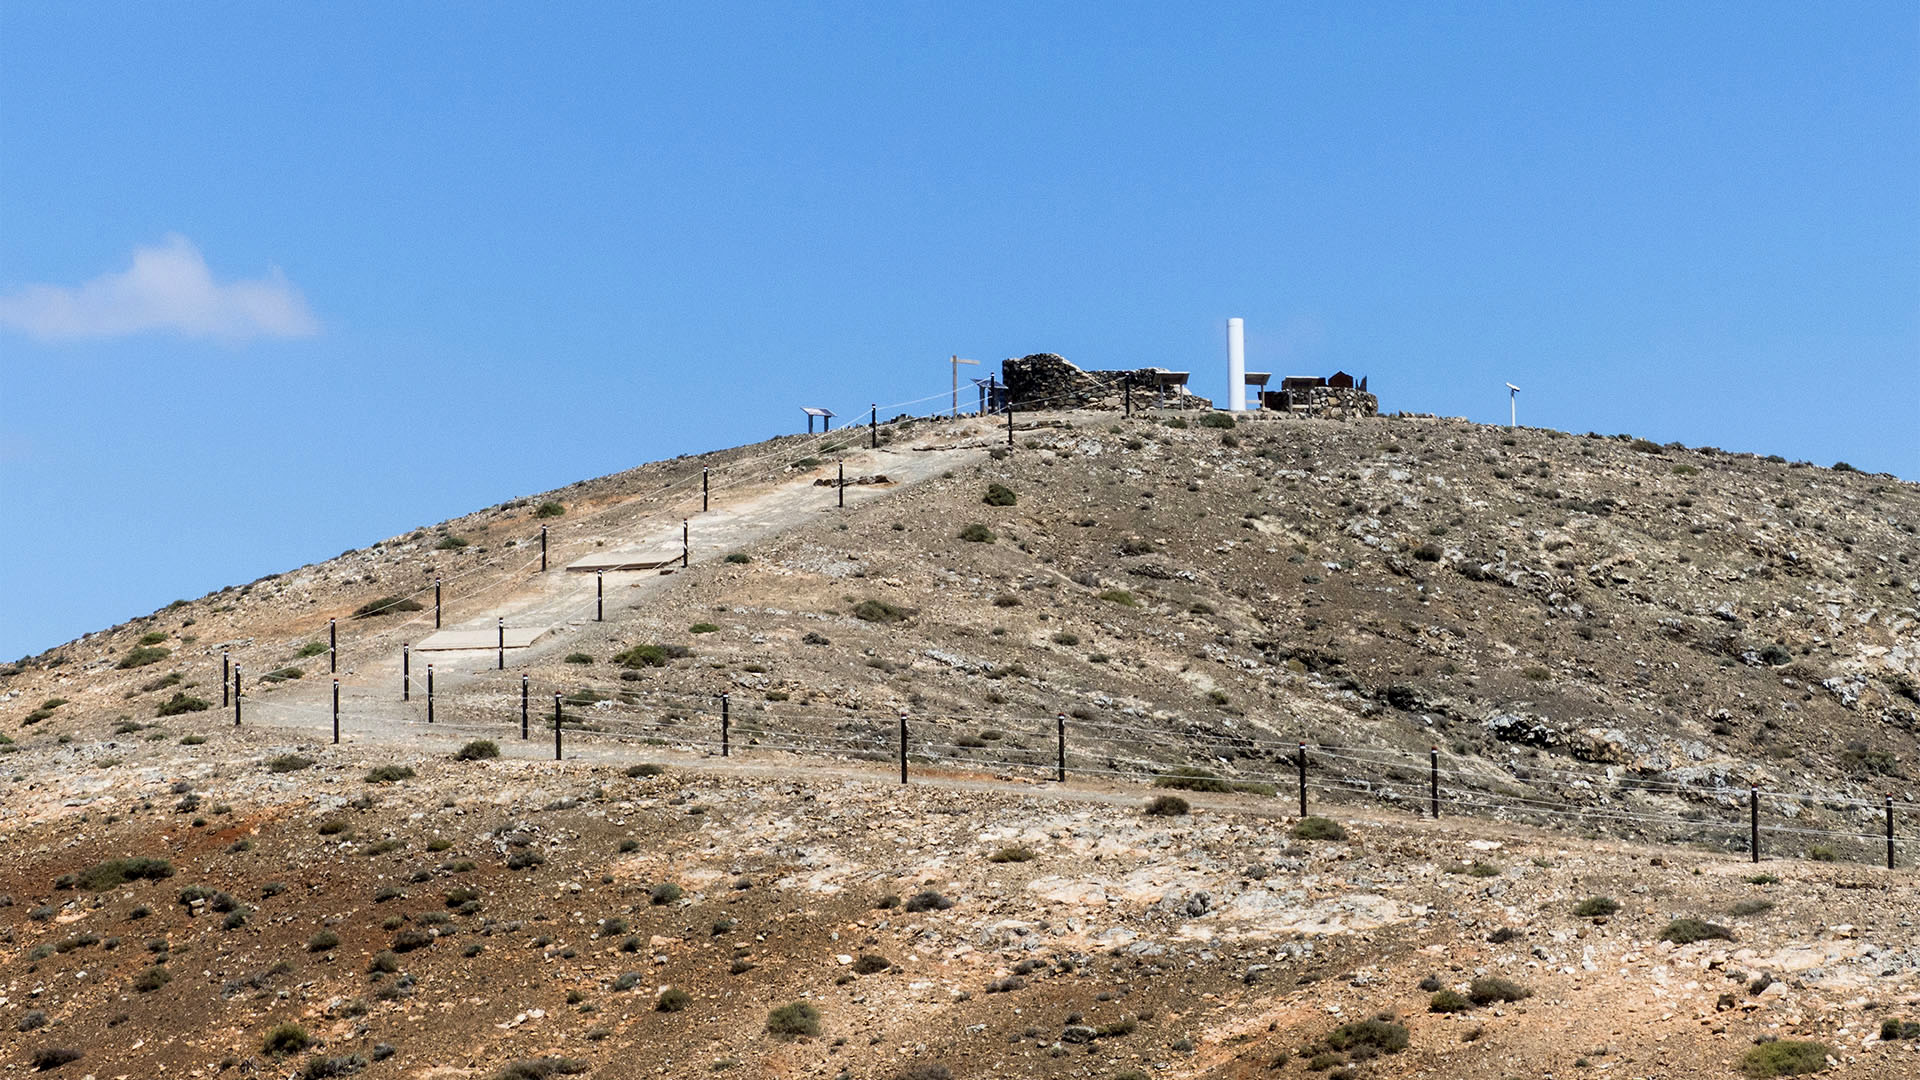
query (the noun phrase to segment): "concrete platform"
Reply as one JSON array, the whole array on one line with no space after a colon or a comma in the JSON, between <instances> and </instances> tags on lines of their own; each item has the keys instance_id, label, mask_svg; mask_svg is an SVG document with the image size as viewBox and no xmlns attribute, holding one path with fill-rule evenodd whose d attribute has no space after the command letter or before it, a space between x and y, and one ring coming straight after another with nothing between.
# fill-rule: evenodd
<instances>
[{"instance_id":1,"label":"concrete platform","mask_svg":"<svg viewBox=\"0 0 1920 1080\"><path fill-rule=\"evenodd\" d=\"M682 557L682 549L677 544L669 550L665 548L645 549L626 549L592 554L568 564L565 569L570 572L625 571L649 570L669 566L679 567Z\"/></svg>"},{"instance_id":2,"label":"concrete platform","mask_svg":"<svg viewBox=\"0 0 1920 1080\"><path fill-rule=\"evenodd\" d=\"M496 650L499 646L499 631L496 626L483 629L446 629L437 631L425 639L410 646L413 651L480 650ZM526 648L547 632L547 628L525 628L507 627L505 631L505 647L510 648Z\"/></svg>"}]
</instances>

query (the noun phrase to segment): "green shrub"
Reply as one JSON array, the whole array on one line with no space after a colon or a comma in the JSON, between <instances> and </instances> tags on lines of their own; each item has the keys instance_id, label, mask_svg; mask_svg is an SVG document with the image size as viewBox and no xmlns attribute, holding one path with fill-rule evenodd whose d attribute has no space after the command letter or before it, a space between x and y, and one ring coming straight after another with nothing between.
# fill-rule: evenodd
<instances>
[{"instance_id":1,"label":"green shrub","mask_svg":"<svg viewBox=\"0 0 1920 1080\"><path fill-rule=\"evenodd\" d=\"M436 550L458 550L467 547L470 543L467 539L454 535L448 535L441 538L434 546Z\"/></svg>"},{"instance_id":2,"label":"green shrub","mask_svg":"<svg viewBox=\"0 0 1920 1080\"><path fill-rule=\"evenodd\" d=\"M593 658L588 654L580 652L574 652L568 654L564 659L565 663L577 665L589 665L594 662Z\"/></svg>"},{"instance_id":3,"label":"green shrub","mask_svg":"<svg viewBox=\"0 0 1920 1080\"><path fill-rule=\"evenodd\" d=\"M1013 490L999 483L990 484L982 501L987 505L1003 507L1017 505L1017 495Z\"/></svg>"},{"instance_id":4,"label":"green shrub","mask_svg":"<svg viewBox=\"0 0 1920 1080\"><path fill-rule=\"evenodd\" d=\"M1156 777L1153 787L1202 792L1225 793L1233 790L1232 784L1208 770L1196 767L1184 766Z\"/></svg>"},{"instance_id":5,"label":"green shrub","mask_svg":"<svg viewBox=\"0 0 1920 1080\"><path fill-rule=\"evenodd\" d=\"M424 604L407 596L389 595L364 603L352 613L351 618L362 619L377 617L398 613L423 610Z\"/></svg>"},{"instance_id":6,"label":"green shrub","mask_svg":"<svg viewBox=\"0 0 1920 1080\"><path fill-rule=\"evenodd\" d=\"M716 624L708 622L700 622L692 625L689 629L689 633L700 634L705 634L719 632L721 628Z\"/></svg>"},{"instance_id":7,"label":"green shrub","mask_svg":"<svg viewBox=\"0 0 1920 1080\"><path fill-rule=\"evenodd\" d=\"M315 764L314 759L297 754L283 754L270 759L267 763L270 772L277 773L286 773L307 769Z\"/></svg>"},{"instance_id":8,"label":"green shrub","mask_svg":"<svg viewBox=\"0 0 1920 1080\"><path fill-rule=\"evenodd\" d=\"M1475 979L1470 983L1468 996L1474 1004L1481 1005L1519 1001L1531 996L1531 991L1518 983L1498 976L1487 976Z\"/></svg>"},{"instance_id":9,"label":"green shrub","mask_svg":"<svg viewBox=\"0 0 1920 1080\"><path fill-rule=\"evenodd\" d=\"M497 744L493 740L480 739L470 741L461 747L454 755L455 760L466 761L498 758L500 754Z\"/></svg>"},{"instance_id":10,"label":"green shrub","mask_svg":"<svg viewBox=\"0 0 1920 1080\"><path fill-rule=\"evenodd\" d=\"M1880 1038L1884 1041L1920 1039L1920 1022L1904 1021L1900 1018L1890 1017L1883 1020L1880 1030Z\"/></svg>"},{"instance_id":11,"label":"green shrub","mask_svg":"<svg viewBox=\"0 0 1920 1080\"><path fill-rule=\"evenodd\" d=\"M852 615L864 621L882 623L894 623L903 621L909 617L911 613L908 609L902 608L877 599L870 598L862 601L853 608Z\"/></svg>"},{"instance_id":12,"label":"green shrub","mask_svg":"<svg viewBox=\"0 0 1920 1080\"><path fill-rule=\"evenodd\" d=\"M1429 1011L1436 1013L1455 1013L1468 1011L1473 1008L1473 1003L1466 997L1451 989L1441 989L1433 994L1429 1002Z\"/></svg>"},{"instance_id":13,"label":"green shrub","mask_svg":"<svg viewBox=\"0 0 1920 1080\"><path fill-rule=\"evenodd\" d=\"M887 958L874 954L863 954L858 956L852 966L853 972L858 975L869 975L885 971L893 967L892 962Z\"/></svg>"},{"instance_id":14,"label":"green shrub","mask_svg":"<svg viewBox=\"0 0 1920 1080\"><path fill-rule=\"evenodd\" d=\"M170 650L162 647L141 645L130 650L117 664L118 669L130 669L155 664L171 656Z\"/></svg>"},{"instance_id":15,"label":"green shrub","mask_svg":"<svg viewBox=\"0 0 1920 1080\"><path fill-rule=\"evenodd\" d=\"M1327 1034L1322 1040L1329 1049L1338 1052L1345 1052L1361 1047L1368 1047L1379 1053L1398 1053L1409 1046L1409 1033L1406 1027L1384 1019L1371 1018L1342 1025Z\"/></svg>"},{"instance_id":16,"label":"green shrub","mask_svg":"<svg viewBox=\"0 0 1920 1080\"><path fill-rule=\"evenodd\" d=\"M391 950L380 950L371 957L368 968L368 973L389 974L397 973L399 969L399 956Z\"/></svg>"},{"instance_id":17,"label":"green shrub","mask_svg":"<svg viewBox=\"0 0 1920 1080\"><path fill-rule=\"evenodd\" d=\"M692 1002L691 995L679 988L669 987L661 992L657 997L653 1008L658 1012L669 1013L681 1011L688 1007Z\"/></svg>"},{"instance_id":18,"label":"green shrub","mask_svg":"<svg viewBox=\"0 0 1920 1080\"><path fill-rule=\"evenodd\" d=\"M727 555L724 561L731 564L744 565L751 563L753 559L748 554L740 552L734 552Z\"/></svg>"},{"instance_id":19,"label":"green shrub","mask_svg":"<svg viewBox=\"0 0 1920 1080\"><path fill-rule=\"evenodd\" d=\"M366 773L363 779L367 783L385 783L396 782L413 778L417 775L412 768L404 765L394 764L379 765Z\"/></svg>"},{"instance_id":20,"label":"green shrub","mask_svg":"<svg viewBox=\"0 0 1920 1080\"><path fill-rule=\"evenodd\" d=\"M1765 899L1751 899L1735 903L1728 912L1735 917L1743 917L1761 914L1771 910L1775 906L1773 901Z\"/></svg>"},{"instance_id":21,"label":"green shrub","mask_svg":"<svg viewBox=\"0 0 1920 1080\"><path fill-rule=\"evenodd\" d=\"M669 882L664 882L654 886L650 891L649 896L650 901L653 905L662 906L674 903L680 900L683 895L683 890L676 884Z\"/></svg>"},{"instance_id":22,"label":"green shrub","mask_svg":"<svg viewBox=\"0 0 1920 1080\"><path fill-rule=\"evenodd\" d=\"M211 707L210 702L200 698L190 696L182 692L177 692L167 700L158 704L155 713L156 717L167 717L191 712L206 711Z\"/></svg>"},{"instance_id":23,"label":"green shrub","mask_svg":"<svg viewBox=\"0 0 1920 1080\"><path fill-rule=\"evenodd\" d=\"M1659 940L1684 945L1710 939L1733 940L1733 935L1726 927L1693 918L1680 918L1672 921L1659 935Z\"/></svg>"},{"instance_id":24,"label":"green shrub","mask_svg":"<svg viewBox=\"0 0 1920 1080\"><path fill-rule=\"evenodd\" d=\"M313 641L304 645L297 651L296 656L300 658L306 658L326 653L329 646L317 641Z\"/></svg>"},{"instance_id":25,"label":"green shrub","mask_svg":"<svg viewBox=\"0 0 1920 1080\"><path fill-rule=\"evenodd\" d=\"M966 542L979 543L993 543L996 539L996 534L984 524L975 523L965 526L957 535L958 539Z\"/></svg>"},{"instance_id":26,"label":"green shrub","mask_svg":"<svg viewBox=\"0 0 1920 1080\"><path fill-rule=\"evenodd\" d=\"M1164 795L1153 798L1147 805L1144 812L1147 816L1166 817L1182 816L1190 813L1190 807L1187 801L1177 796Z\"/></svg>"},{"instance_id":27,"label":"green shrub","mask_svg":"<svg viewBox=\"0 0 1920 1080\"><path fill-rule=\"evenodd\" d=\"M1237 426L1235 418L1229 413L1223 412L1211 412L1204 415L1197 421L1199 426L1205 428L1230 429Z\"/></svg>"},{"instance_id":28,"label":"green shrub","mask_svg":"<svg viewBox=\"0 0 1920 1080\"><path fill-rule=\"evenodd\" d=\"M642 763L630 766L625 770L624 775L630 778L642 778L662 775L665 770L664 766L651 763Z\"/></svg>"},{"instance_id":29,"label":"green shrub","mask_svg":"<svg viewBox=\"0 0 1920 1080\"><path fill-rule=\"evenodd\" d=\"M1610 916L1618 912L1621 906L1618 901L1606 896L1592 896L1582 901L1574 907L1573 912L1577 917L1590 918Z\"/></svg>"},{"instance_id":30,"label":"green shrub","mask_svg":"<svg viewBox=\"0 0 1920 1080\"><path fill-rule=\"evenodd\" d=\"M648 667L665 667L668 659L665 649L658 645L636 645L613 656L611 662L630 669L638 669Z\"/></svg>"},{"instance_id":31,"label":"green shrub","mask_svg":"<svg viewBox=\"0 0 1920 1080\"><path fill-rule=\"evenodd\" d=\"M307 1031L297 1024L282 1023L269 1030L262 1043L262 1052L273 1057L280 1057L300 1052L312 1045L312 1040Z\"/></svg>"},{"instance_id":32,"label":"green shrub","mask_svg":"<svg viewBox=\"0 0 1920 1080\"><path fill-rule=\"evenodd\" d=\"M161 643L167 640L168 634L163 631L151 631L142 635L136 644L143 645L153 645Z\"/></svg>"},{"instance_id":33,"label":"green shrub","mask_svg":"<svg viewBox=\"0 0 1920 1080\"><path fill-rule=\"evenodd\" d=\"M1346 830L1337 822L1322 817L1310 816L1302 819L1291 828L1290 835L1295 839L1314 841L1324 840L1331 841L1341 841L1347 838Z\"/></svg>"},{"instance_id":34,"label":"green shrub","mask_svg":"<svg viewBox=\"0 0 1920 1080\"><path fill-rule=\"evenodd\" d=\"M133 979L132 986L136 992L147 993L157 991L171 981L171 973L163 966L153 965L143 971Z\"/></svg>"},{"instance_id":35,"label":"green shrub","mask_svg":"<svg viewBox=\"0 0 1920 1080\"><path fill-rule=\"evenodd\" d=\"M547 501L540 504L533 515L537 518L546 519L565 515L566 509L564 505L556 501Z\"/></svg>"},{"instance_id":36,"label":"green shrub","mask_svg":"<svg viewBox=\"0 0 1920 1080\"><path fill-rule=\"evenodd\" d=\"M207 737L202 735L194 734L189 734L178 740L178 745L189 746L200 745L207 742Z\"/></svg>"},{"instance_id":37,"label":"green shrub","mask_svg":"<svg viewBox=\"0 0 1920 1080\"><path fill-rule=\"evenodd\" d=\"M156 858L133 857L112 859L99 863L78 875L76 883L80 888L95 892L107 891L130 881L143 880L160 880L173 876L174 870L168 860Z\"/></svg>"},{"instance_id":38,"label":"green shrub","mask_svg":"<svg viewBox=\"0 0 1920 1080\"><path fill-rule=\"evenodd\" d=\"M330 929L323 929L314 933L309 939L306 947L309 952L325 952L340 946L340 937Z\"/></svg>"},{"instance_id":39,"label":"green shrub","mask_svg":"<svg viewBox=\"0 0 1920 1080\"><path fill-rule=\"evenodd\" d=\"M809 1003L797 1001L774 1009L769 1012L766 1023L766 1031L780 1037L817 1036L820 1032L820 1015L817 1009Z\"/></svg>"},{"instance_id":40,"label":"green shrub","mask_svg":"<svg viewBox=\"0 0 1920 1080\"><path fill-rule=\"evenodd\" d=\"M1826 1067L1826 1060L1833 1052L1829 1046L1818 1042L1794 1040L1779 1040L1760 1044L1747 1051L1740 1060L1739 1068L1745 1076L1759 1080L1772 1077L1806 1075L1823 1071Z\"/></svg>"},{"instance_id":41,"label":"green shrub","mask_svg":"<svg viewBox=\"0 0 1920 1080\"><path fill-rule=\"evenodd\" d=\"M999 849L989 856L989 861L996 864L1011 863L1022 863L1030 861L1036 857L1034 852L1023 845L1016 845Z\"/></svg>"},{"instance_id":42,"label":"green shrub","mask_svg":"<svg viewBox=\"0 0 1920 1080\"><path fill-rule=\"evenodd\" d=\"M1098 598L1103 601L1130 608L1140 606L1136 597L1127 590L1114 589L1105 591L1099 594Z\"/></svg>"}]
</instances>

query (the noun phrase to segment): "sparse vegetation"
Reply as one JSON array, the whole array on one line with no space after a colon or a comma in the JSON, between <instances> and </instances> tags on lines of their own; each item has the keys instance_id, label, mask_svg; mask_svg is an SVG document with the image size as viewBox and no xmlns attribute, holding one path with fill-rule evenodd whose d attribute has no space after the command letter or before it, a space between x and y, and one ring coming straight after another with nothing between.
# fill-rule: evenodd
<instances>
[{"instance_id":1,"label":"sparse vegetation","mask_svg":"<svg viewBox=\"0 0 1920 1080\"><path fill-rule=\"evenodd\" d=\"M1748 1050L1740 1059L1739 1067L1742 1074L1754 1080L1766 1080L1773 1077L1807 1075L1824 1071L1828 1057L1833 1053L1833 1049L1824 1043L1795 1040L1776 1040L1762 1043Z\"/></svg>"},{"instance_id":2,"label":"sparse vegetation","mask_svg":"<svg viewBox=\"0 0 1920 1080\"><path fill-rule=\"evenodd\" d=\"M1659 936L1659 940L1681 945L1690 944L1705 940L1732 940L1733 936L1729 928L1694 918L1685 917L1672 920Z\"/></svg>"},{"instance_id":3,"label":"sparse vegetation","mask_svg":"<svg viewBox=\"0 0 1920 1080\"><path fill-rule=\"evenodd\" d=\"M406 612L423 610L424 604L407 596L389 595L361 604L350 617L356 619L365 619Z\"/></svg>"},{"instance_id":4,"label":"sparse vegetation","mask_svg":"<svg viewBox=\"0 0 1920 1080\"><path fill-rule=\"evenodd\" d=\"M549 519L563 516L566 512L566 508L562 503L555 501L545 501L538 506L534 513L534 517L540 519Z\"/></svg>"},{"instance_id":5,"label":"sparse vegetation","mask_svg":"<svg viewBox=\"0 0 1920 1080\"><path fill-rule=\"evenodd\" d=\"M993 543L996 539L996 534L984 524L974 523L962 528L957 535L957 538L963 541L973 543Z\"/></svg>"},{"instance_id":6,"label":"sparse vegetation","mask_svg":"<svg viewBox=\"0 0 1920 1080\"><path fill-rule=\"evenodd\" d=\"M1584 918L1594 918L1610 916L1621 910L1619 902L1610 897L1596 895L1583 900L1573 908L1573 912L1576 916Z\"/></svg>"},{"instance_id":7,"label":"sparse vegetation","mask_svg":"<svg viewBox=\"0 0 1920 1080\"><path fill-rule=\"evenodd\" d=\"M798 1001L770 1010L765 1026L768 1033L782 1037L817 1036L821 1029L821 1016L817 1009L809 1003Z\"/></svg>"},{"instance_id":8,"label":"sparse vegetation","mask_svg":"<svg viewBox=\"0 0 1920 1080\"><path fill-rule=\"evenodd\" d=\"M394 783L414 778L417 774L411 767L398 764L386 764L375 767L367 772L363 778L364 782L372 784Z\"/></svg>"},{"instance_id":9,"label":"sparse vegetation","mask_svg":"<svg viewBox=\"0 0 1920 1080\"><path fill-rule=\"evenodd\" d=\"M1170 795L1162 795L1154 798L1148 802L1144 812L1149 817L1170 817L1187 815L1190 811L1190 805L1185 799Z\"/></svg>"},{"instance_id":10,"label":"sparse vegetation","mask_svg":"<svg viewBox=\"0 0 1920 1080\"><path fill-rule=\"evenodd\" d=\"M493 740L479 739L470 741L462 746L454 755L454 760L465 761L496 759L501 755L498 746Z\"/></svg>"},{"instance_id":11,"label":"sparse vegetation","mask_svg":"<svg viewBox=\"0 0 1920 1080\"><path fill-rule=\"evenodd\" d=\"M1339 823L1323 817L1311 816L1300 819L1290 830L1290 835L1295 839L1311 841L1342 841L1348 838L1346 831Z\"/></svg>"},{"instance_id":12,"label":"sparse vegetation","mask_svg":"<svg viewBox=\"0 0 1920 1080\"><path fill-rule=\"evenodd\" d=\"M908 609L877 599L870 598L862 601L853 608L852 613L856 618L869 622L882 623L896 623L906 620L912 614Z\"/></svg>"},{"instance_id":13,"label":"sparse vegetation","mask_svg":"<svg viewBox=\"0 0 1920 1080\"><path fill-rule=\"evenodd\" d=\"M1011 489L999 483L991 483L988 488L982 501L987 505L1003 507L1017 505L1017 494Z\"/></svg>"}]
</instances>

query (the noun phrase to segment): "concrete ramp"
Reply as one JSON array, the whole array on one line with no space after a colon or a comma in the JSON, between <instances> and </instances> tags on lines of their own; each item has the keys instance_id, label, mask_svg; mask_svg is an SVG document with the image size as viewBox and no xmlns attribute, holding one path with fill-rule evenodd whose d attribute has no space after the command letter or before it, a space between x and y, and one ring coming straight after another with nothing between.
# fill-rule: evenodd
<instances>
[{"instance_id":1,"label":"concrete ramp","mask_svg":"<svg viewBox=\"0 0 1920 1080\"><path fill-rule=\"evenodd\" d=\"M568 564L565 569L570 572L631 571L649 570L670 566L680 566L683 551L676 543L672 548L630 549L594 553Z\"/></svg>"},{"instance_id":2,"label":"concrete ramp","mask_svg":"<svg viewBox=\"0 0 1920 1080\"><path fill-rule=\"evenodd\" d=\"M499 647L500 633L496 626L482 629L444 629L411 646L413 651L494 650ZM547 632L547 628L525 628L507 627L505 631L505 647L510 648L526 648Z\"/></svg>"}]
</instances>

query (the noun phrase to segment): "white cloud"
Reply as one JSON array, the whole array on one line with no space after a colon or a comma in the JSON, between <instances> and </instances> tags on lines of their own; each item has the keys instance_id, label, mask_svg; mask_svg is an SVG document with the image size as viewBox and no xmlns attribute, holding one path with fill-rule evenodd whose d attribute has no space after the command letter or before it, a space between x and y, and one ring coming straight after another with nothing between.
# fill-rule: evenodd
<instances>
[{"instance_id":1,"label":"white cloud","mask_svg":"<svg viewBox=\"0 0 1920 1080\"><path fill-rule=\"evenodd\" d=\"M317 335L321 327L302 296L276 267L259 279L216 282L200 251L186 238L175 233L158 246L135 248L128 270L105 274L77 286L31 285L0 298L0 325L42 340L120 337L155 331L170 331L186 336L238 341L262 337L287 338Z\"/></svg>"}]
</instances>

